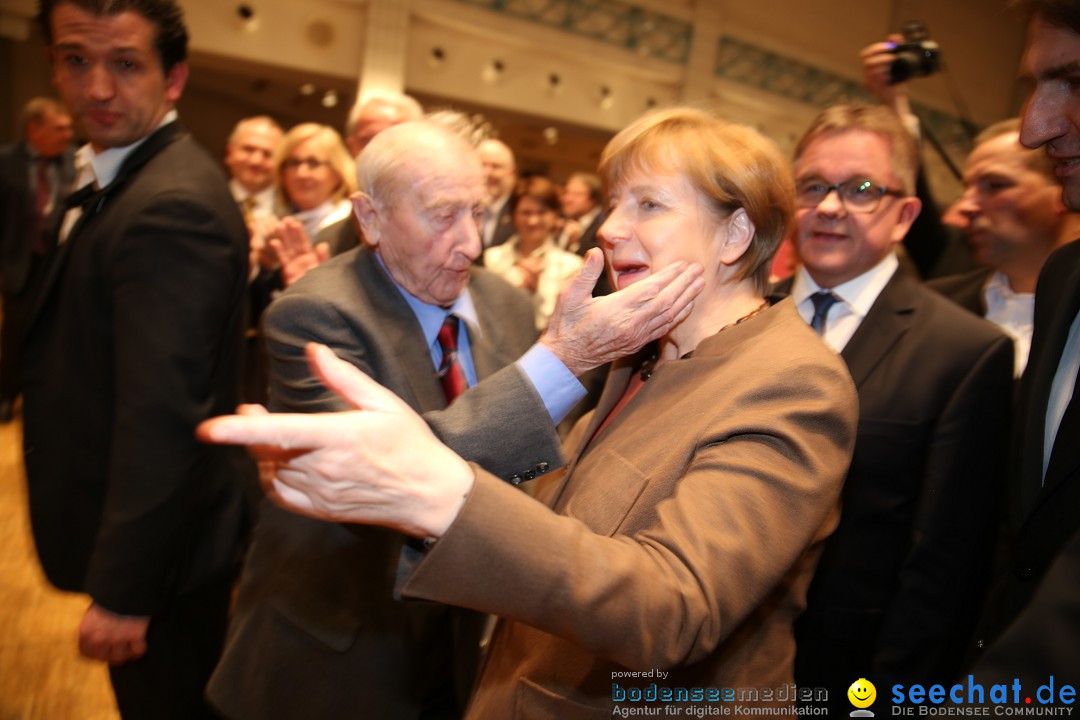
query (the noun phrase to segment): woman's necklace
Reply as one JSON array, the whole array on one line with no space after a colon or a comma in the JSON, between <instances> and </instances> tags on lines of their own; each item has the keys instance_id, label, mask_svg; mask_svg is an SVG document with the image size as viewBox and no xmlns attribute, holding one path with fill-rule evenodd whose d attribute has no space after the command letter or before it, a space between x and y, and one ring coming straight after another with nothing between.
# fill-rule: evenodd
<instances>
[{"instance_id":1,"label":"woman's necklace","mask_svg":"<svg viewBox=\"0 0 1080 720\"><path fill-rule=\"evenodd\" d=\"M640 370L640 377L642 381L647 381L654 373L658 360L658 350L655 346L650 356L643 363ZM749 313L722 327L717 331L718 333L742 323L759 314L770 306L770 302L766 300L756 308ZM693 351L690 351L679 358L684 359L692 356Z\"/></svg>"}]
</instances>

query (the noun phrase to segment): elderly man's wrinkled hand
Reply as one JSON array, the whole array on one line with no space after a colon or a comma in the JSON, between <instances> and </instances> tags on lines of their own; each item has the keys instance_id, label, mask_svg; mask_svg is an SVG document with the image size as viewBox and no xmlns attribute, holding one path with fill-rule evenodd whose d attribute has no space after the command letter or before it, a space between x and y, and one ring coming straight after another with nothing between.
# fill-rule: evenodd
<instances>
[{"instance_id":1,"label":"elderly man's wrinkled hand","mask_svg":"<svg viewBox=\"0 0 1080 720\"><path fill-rule=\"evenodd\" d=\"M591 292L603 269L603 257L600 249L592 249L586 256L586 262L578 276L563 290L541 342L576 375L637 351L647 343L664 335L686 318L693 308L693 300L704 287L701 265L677 262L627 288L603 297L593 298Z\"/></svg>"},{"instance_id":2,"label":"elderly man's wrinkled hand","mask_svg":"<svg viewBox=\"0 0 1080 720\"><path fill-rule=\"evenodd\" d=\"M249 406L237 415L214 418L199 425L198 436L205 442L246 445L259 462L264 485L272 498L286 509L320 519L387 526L417 537L440 537L457 516L474 481L472 467L434 437L424 420L395 395L321 345L310 344L306 351L313 371L328 388L340 395L358 410L338 413L291 414L264 412Z\"/></svg>"}]
</instances>

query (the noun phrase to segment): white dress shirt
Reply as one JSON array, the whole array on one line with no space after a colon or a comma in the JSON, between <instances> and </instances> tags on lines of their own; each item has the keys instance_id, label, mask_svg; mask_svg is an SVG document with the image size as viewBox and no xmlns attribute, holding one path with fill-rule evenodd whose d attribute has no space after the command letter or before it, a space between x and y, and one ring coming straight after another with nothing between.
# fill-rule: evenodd
<instances>
[{"instance_id":1,"label":"white dress shirt","mask_svg":"<svg viewBox=\"0 0 1080 720\"><path fill-rule=\"evenodd\" d=\"M95 152L90 144L80 147L75 156L77 175L75 186L76 191L94 182L96 189L102 189L112 183L126 158L146 141L154 133L150 133L137 141L127 146L106 149L99 153ZM58 240L59 244L65 242L72 228L82 213L81 207L75 207L68 210L64 218ZM155 131L168 123L176 121L179 115L174 108L165 114Z\"/></svg>"},{"instance_id":2,"label":"white dress shirt","mask_svg":"<svg viewBox=\"0 0 1080 720\"><path fill-rule=\"evenodd\" d=\"M791 295L801 316L809 325L814 313L814 306L810 296L821 290L829 290L840 299L828 310L823 338L837 353L841 352L854 334L876 300L900 265L894 253L890 253L871 269L853 279L832 288L823 288L812 279L804 266L800 267L794 278Z\"/></svg>"},{"instance_id":3,"label":"white dress shirt","mask_svg":"<svg viewBox=\"0 0 1080 720\"><path fill-rule=\"evenodd\" d=\"M1015 352L1014 377L1020 377L1027 363L1033 330L1035 297L1033 293L1014 293L1007 277L1000 272L995 272L987 280L982 292L987 307L985 318L994 323L1013 339Z\"/></svg>"}]
</instances>

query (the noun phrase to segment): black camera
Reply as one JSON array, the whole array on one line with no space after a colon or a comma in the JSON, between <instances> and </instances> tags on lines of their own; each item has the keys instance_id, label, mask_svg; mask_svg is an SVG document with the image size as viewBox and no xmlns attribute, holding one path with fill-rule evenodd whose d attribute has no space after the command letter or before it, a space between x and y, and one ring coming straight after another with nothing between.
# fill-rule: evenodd
<instances>
[{"instance_id":1,"label":"black camera","mask_svg":"<svg viewBox=\"0 0 1080 720\"><path fill-rule=\"evenodd\" d=\"M894 53L895 57L890 67L890 85L906 81L912 78L929 76L938 71L940 67L940 52L938 44L930 38L926 26L919 21L912 21L905 24L902 31L904 42L896 46Z\"/></svg>"}]
</instances>

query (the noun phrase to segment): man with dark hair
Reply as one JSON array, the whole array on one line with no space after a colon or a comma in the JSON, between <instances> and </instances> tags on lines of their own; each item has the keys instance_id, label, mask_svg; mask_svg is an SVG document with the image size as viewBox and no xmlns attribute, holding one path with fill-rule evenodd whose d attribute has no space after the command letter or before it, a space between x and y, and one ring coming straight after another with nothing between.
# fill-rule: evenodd
<instances>
[{"instance_id":1,"label":"man with dark hair","mask_svg":"<svg viewBox=\"0 0 1080 720\"><path fill-rule=\"evenodd\" d=\"M1077 375L1080 364L1080 242L1074 241L1055 251L1045 263L1037 284L1031 353L1018 393L1005 533L996 576L978 636L978 647L990 647L974 670L982 681L1005 677L1045 683L1050 675L1065 676L1077 668L1079 627L1076 605L1080 592L1076 572L1080 559L1080 410ZM1021 69L1032 88L1023 110L1020 140L1028 148L1043 148L1053 164L1066 208L1080 212L1080 98L1075 90L1080 81L1080 6L1073 0L1029 0L1018 4L1031 15Z\"/></svg>"},{"instance_id":2,"label":"man with dark hair","mask_svg":"<svg viewBox=\"0 0 1080 720\"><path fill-rule=\"evenodd\" d=\"M1044 152L1030 150L1019 144L1020 119L1015 118L995 123L980 133L966 163L963 180L964 192L952 207L965 221L964 232L977 260L983 267L967 273L928 280L928 285L975 313L995 323L1014 340L1015 348L1015 374L1018 378L1026 365L1032 335L1036 282L1043 265L1054 250L1075 238L1080 227L1080 215L1068 211L1063 204L1061 187L1054 176L1053 164Z\"/></svg>"},{"instance_id":3,"label":"man with dark hair","mask_svg":"<svg viewBox=\"0 0 1080 720\"><path fill-rule=\"evenodd\" d=\"M3 294L3 319L0 328L0 422L6 423L12 419L15 400L19 393L20 360L22 353L23 317L32 294L32 281L40 272L50 247L51 237L63 213L64 202L74 180L74 165L71 144L73 133L71 115L58 101L40 96L29 101L22 112L24 140L0 149L0 282Z\"/></svg>"},{"instance_id":4,"label":"man with dark hair","mask_svg":"<svg viewBox=\"0 0 1080 720\"><path fill-rule=\"evenodd\" d=\"M88 143L77 152L78 180L57 238L58 248L28 315L24 374L25 455L32 526L38 554L48 579L58 588L89 594L93 600L79 627L79 649L86 657L106 661L123 718L213 718L203 698L204 685L219 655L245 521L240 478L251 466L244 456L210 450L194 440L193 430L201 420L236 407L247 267L247 232L218 164L181 131L174 106L187 82L186 28L175 0L43 0L40 6L56 86Z\"/></svg>"}]
</instances>

